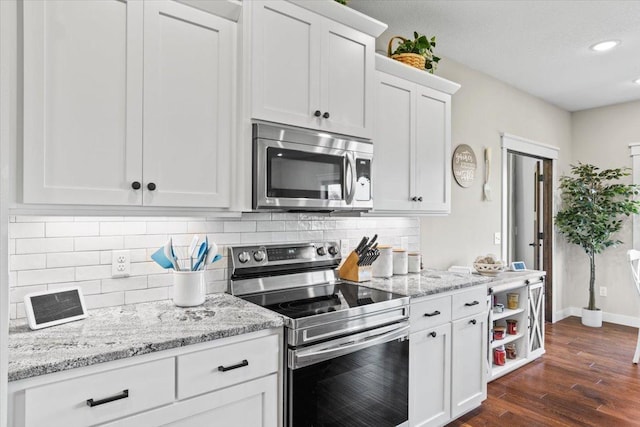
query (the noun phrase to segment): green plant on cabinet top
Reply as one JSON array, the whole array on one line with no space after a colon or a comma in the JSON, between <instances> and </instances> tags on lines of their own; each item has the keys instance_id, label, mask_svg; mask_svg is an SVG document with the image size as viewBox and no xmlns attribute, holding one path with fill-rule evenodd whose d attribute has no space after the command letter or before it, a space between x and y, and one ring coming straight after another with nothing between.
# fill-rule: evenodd
<instances>
[{"instance_id":1,"label":"green plant on cabinet top","mask_svg":"<svg viewBox=\"0 0 640 427\"><path fill-rule=\"evenodd\" d=\"M406 53L414 53L422 56L426 58L425 69L431 73L435 71L437 64L440 60L440 58L434 55L434 49L436 45L436 37L434 36L429 39L424 35L414 32L414 40L402 38L403 42L396 48L392 55L396 55Z\"/></svg>"}]
</instances>

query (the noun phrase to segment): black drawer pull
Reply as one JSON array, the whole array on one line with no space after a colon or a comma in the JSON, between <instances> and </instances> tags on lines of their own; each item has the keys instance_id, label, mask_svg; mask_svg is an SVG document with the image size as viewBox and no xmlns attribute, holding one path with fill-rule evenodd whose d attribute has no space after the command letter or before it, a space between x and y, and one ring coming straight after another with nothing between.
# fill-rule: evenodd
<instances>
[{"instance_id":1,"label":"black drawer pull","mask_svg":"<svg viewBox=\"0 0 640 427\"><path fill-rule=\"evenodd\" d=\"M425 313L424 316L426 317L430 317L438 315L442 314L441 313L440 311L435 311L431 313Z\"/></svg>"},{"instance_id":2,"label":"black drawer pull","mask_svg":"<svg viewBox=\"0 0 640 427\"><path fill-rule=\"evenodd\" d=\"M469 324L471 324L475 325L477 323L476 319L471 319L469 322Z\"/></svg>"},{"instance_id":3,"label":"black drawer pull","mask_svg":"<svg viewBox=\"0 0 640 427\"><path fill-rule=\"evenodd\" d=\"M470 307L470 306L474 306L479 304L479 301L475 300L473 302L469 303L465 303L465 306Z\"/></svg>"},{"instance_id":4,"label":"black drawer pull","mask_svg":"<svg viewBox=\"0 0 640 427\"><path fill-rule=\"evenodd\" d=\"M130 390L126 389L119 394L113 396L98 400L90 399L87 400L86 403L89 407L93 407L97 406L118 400L128 398L129 396L129 391Z\"/></svg>"},{"instance_id":5,"label":"black drawer pull","mask_svg":"<svg viewBox=\"0 0 640 427\"><path fill-rule=\"evenodd\" d=\"M218 371L223 372L247 366L249 365L248 361L246 359L241 362L235 365L224 367L226 366L218 366Z\"/></svg>"},{"instance_id":6,"label":"black drawer pull","mask_svg":"<svg viewBox=\"0 0 640 427\"><path fill-rule=\"evenodd\" d=\"M438 334L434 331L428 334L428 335L435 338L437 335Z\"/></svg>"}]
</instances>

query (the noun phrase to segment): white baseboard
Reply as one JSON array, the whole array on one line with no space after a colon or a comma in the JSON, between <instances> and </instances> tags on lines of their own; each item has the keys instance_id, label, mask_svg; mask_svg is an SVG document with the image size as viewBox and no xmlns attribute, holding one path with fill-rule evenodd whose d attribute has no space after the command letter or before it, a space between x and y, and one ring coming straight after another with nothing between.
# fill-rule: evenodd
<instances>
[{"instance_id":1,"label":"white baseboard","mask_svg":"<svg viewBox=\"0 0 640 427\"><path fill-rule=\"evenodd\" d=\"M603 312L603 321L616 324L634 327L640 327L640 318L612 313L607 312ZM581 317L582 309L577 307L569 307L555 312L555 322L571 316Z\"/></svg>"}]
</instances>

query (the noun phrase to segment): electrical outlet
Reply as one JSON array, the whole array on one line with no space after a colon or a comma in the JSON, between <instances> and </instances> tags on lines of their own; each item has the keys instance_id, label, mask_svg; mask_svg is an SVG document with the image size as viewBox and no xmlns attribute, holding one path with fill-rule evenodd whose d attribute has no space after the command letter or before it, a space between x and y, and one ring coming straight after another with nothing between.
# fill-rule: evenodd
<instances>
[{"instance_id":1,"label":"electrical outlet","mask_svg":"<svg viewBox=\"0 0 640 427\"><path fill-rule=\"evenodd\" d=\"M499 232L495 232L494 235L494 244L496 245L500 245L501 243L501 233Z\"/></svg>"},{"instance_id":2,"label":"electrical outlet","mask_svg":"<svg viewBox=\"0 0 640 427\"><path fill-rule=\"evenodd\" d=\"M600 296L605 297L607 297L607 288L605 287L600 287Z\"/></svg>"},{"instance_id":3,"label":"electrical outlet","mask_svg":"<svg viewBox=\"0 0 640 427\"><path fill-rule=\"evenodd\" d=\"M345 257L349 255L349 239L342 239L340 240L341 250L341 257Z\"/></svg>"},{"instance_id":4,"label":"electrical outlet","mask_svg":"<svg viewBox=\"0 0 640 427\"><path fill-rule=\"evenodd\" d=\"M130 275L130 266L131 258L129 250L119 250L115 251L112 251L112 278L127 277Z\"/></svg>"},{"instance_id":5,"label":"electrical outlet","mask_svg":"<svg viewBox=\"0 0 640 427\"><path fill-rule=\"evenodd\" d=\"M409 243L408 242L409 238L405 236L406 237L401 237L401 245L400 245L402 249L408 250Z\"/></svg>"}]
</instances>

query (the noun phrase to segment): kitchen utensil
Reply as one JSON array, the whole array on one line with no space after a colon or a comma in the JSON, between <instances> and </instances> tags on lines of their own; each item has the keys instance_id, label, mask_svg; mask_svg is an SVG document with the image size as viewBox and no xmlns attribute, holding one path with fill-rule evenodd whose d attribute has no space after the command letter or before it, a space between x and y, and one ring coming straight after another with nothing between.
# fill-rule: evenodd
<instances>
[{"instance_id":1,"label":"kitchen utensil","mask_svg":"<svg viewBox=\"0 0 640 427\"><path fill-rule=\"evenodd\" d=\"M377 238L377 234L376 233L370 241L368 241L368 242L361 251L361 254L363 254L367 252L371 249L372 249L375 242Z\"/></svg>"},{"instance_id":2,"label":"kitchen utensil","mask_svg":"<svg viewBox=\"0 0 640 427\"><path fill-rule=\"evenodd\" d=\"M193 258L199 240L199 236L195 235L192 240L189 246L188 251L188 256L190 260L190 269L193 270Z\"/></svg>"},{"instance_id":3,"label":"kitchen utensil","mask_svg":"<svg viewBox=\"0 0 640 427\"><path fill-rule=\"evenodd\" d=\"M360 254L360 252L364 247L367 244L368 238L367 236L363 236L363 237L359 243L356 247L354 251L357 253L355 254Z\"/></svg>"},{"instance_id":4,"label":"kitchen utensil","mask_svg":"<svg viewBox=\"0 0 640 427\"><path fill-rule=\"evenodd\" d=\"M484 152L485 168L485 181L483 187L483 193L485 201L491 201L491 189L488 183L489 183L491 164L491 148L486 148Z\"/></svg>"},{"instance_id":5,"label":"kitchen utensil","mask_svg":"<svg viewBox=\"0 0 640 427\"><path fill-rule=\"evenodd\" d=\"M172 268L177 271L180 271L173 249L172 243L172 239L169 239L165 244L151 255L151 258L158 264L162 267L166 269Z\"/></svg>"},{"instance_id":6,"label":"kitchen utensil","mask_svg":"<svg viewBox=\"0 0 640 427\"><path fill-rule=\"evenodd\" d=\"M198 250L198 253L196 259L196 263L194 264L193 271L197 271L204 260L204 257L205 259L208 248L208 242L205 240L206 241L202 242Z\"/></svg>"}]
</instances>

